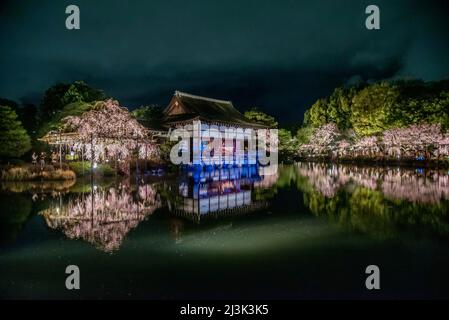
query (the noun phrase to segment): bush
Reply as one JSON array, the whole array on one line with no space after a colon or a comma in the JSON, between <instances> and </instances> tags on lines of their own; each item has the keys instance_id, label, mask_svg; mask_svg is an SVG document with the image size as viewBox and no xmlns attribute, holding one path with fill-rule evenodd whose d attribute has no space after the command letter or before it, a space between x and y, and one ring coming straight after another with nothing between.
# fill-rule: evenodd
<instances>
[{"instance_id":1,"label":"bush","mask_svg":"<svg viewBox=\"0 0 449 320\"><path fill-rule=\"evenodd\" d=\"M4 181L21 181L44 180L50 181L53 180L71 180L76 178L75 173L71 170L64 170L60 169L54 170L53 166L47 166L42 170L36 168L31 166L29 167L4 167L1 171L0 179Z\"/></svg>"},{"instance_id":2,"label":"bush","mask_svg":"<svg viewBox=\"0 0 449 320\"><path fill-rule=\"evenodd\" d=\"M73 171L74 171L77 176L88 175L90 174L91 170L91 163L88 161L75 161L77 162L72 162L68 163L69 168ZM115 170L108 164L98 164L96 168L94 170L94 174L98 174L104 176L112 176L115 174Z\"/></svg>"},{"instance_id":3,"label":"bush","mask_svg":"<svg viewBox=\"0 0 449 320\"><path fill-rule=\"evenodd\" d=\"M89 174L90 172L91 165L90 162L86 161L79 161L75 162L72 162L68 163L69 168L73 171L74 171L77 176L82 176L84 172L84 174ZM84 165L84 170L83 168Z\"/></svg>"},{"instance_id":4,"label":"bush","mask_svg":"<svg viewBox=\"0 0 449 320\"><path fill-rule=\"evenodd\" d=\"M34 173L27 169L22 167L14 167L7 169L3 169L1 173L1 179L7 181L13 181L32 180L36 178L37 178L38 174Z\"/></svg>"},{"instance_id":5,"label":"bush","mask_svg":"<svg viewBox=\"0 0 449 320\"><path fill-rule=\"evenodd\" d=\"M115 174L115 170L108 164L101 164L94 170L97 170L101 175L106 176L113 176Z\"/></svg>"},{"instance_id":6,"label":"bush","mask_svg":"<svg viewBox=\"0 0 449 320\"><path fill-rule=\"evenodd\" d=\"M43 171L41 175L41 177L45 180L69 180L76 179L76 173L70 170L65 170L57 169L59 170L49 171Z\"/></svg>"}]
</instances>

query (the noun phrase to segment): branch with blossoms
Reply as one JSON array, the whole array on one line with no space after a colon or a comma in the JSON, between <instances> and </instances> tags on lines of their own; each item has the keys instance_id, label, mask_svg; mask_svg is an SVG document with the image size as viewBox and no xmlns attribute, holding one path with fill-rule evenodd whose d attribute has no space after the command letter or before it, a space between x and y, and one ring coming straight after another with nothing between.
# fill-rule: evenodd
<instances>
[{"instance_id":1,"label":"branch with blossoms","mask_svg":"<svg viewBox=\"0 0 449 320\"><path fill-rule=\"evenodd\" d=\"M308 143L300 146L298 152L300 156L312 158L315 157L325 157L347 159L359 158L382 159L388 158L399 159L416 159L420 158L433 159L438 159L442 156L448 156L449 148L449 133L443 131L439 124L431 124L427 123L417 124L401 128L393 128L385 131L380 135L356 137L347 132L341 132L335 124L330 123L316 129L311 136Z\"/></svg>"},{"instance_id":2,"label":"branch with blossoms","mask_svg":"<svg viewBox=\"0 0 449 320\"><path fill-rule=\"evenodd\" d=\"M135 119L132 116L127 109L120 106L117 101L110 99L109 100L97 102L92 109L78 116L70 116L63 119L62 132L69 132L77 134L73 147L74 151L83 153L85 158L89 160L100 161L111 158L121 160L128 159L133 156L143 159L153 159L159 157L159 153L156 144L152 141L150 132Z\"/></svg>"}]
</instances>

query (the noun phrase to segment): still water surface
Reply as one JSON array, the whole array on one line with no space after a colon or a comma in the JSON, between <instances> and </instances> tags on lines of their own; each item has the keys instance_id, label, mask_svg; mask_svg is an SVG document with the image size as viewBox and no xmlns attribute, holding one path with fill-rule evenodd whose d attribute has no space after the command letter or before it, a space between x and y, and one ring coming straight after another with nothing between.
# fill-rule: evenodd
<instances>
[{"instance_id":1,"label":"still water surface","mask_svg":"<svg viewBox=\"0 0 449 320\"><path fill-rule=\"evenodd\" d=\"M190 172L174 177L153 177L143 180L112 180L53 183L1 183L0 188L0 298L147 298L162 299L185 298L268 298L280 299L301 298L449 298L449 173L441 170L367 167L309 163L280 166L276 176L265 176L260 168L217 170L199 174ZM381 289L376 292L365 290L365 267L371 264L379 265L381 272ZM81 271L81 291L65 290L65 267L70 264L78 265Z\"/></svg>"}]
</instances>

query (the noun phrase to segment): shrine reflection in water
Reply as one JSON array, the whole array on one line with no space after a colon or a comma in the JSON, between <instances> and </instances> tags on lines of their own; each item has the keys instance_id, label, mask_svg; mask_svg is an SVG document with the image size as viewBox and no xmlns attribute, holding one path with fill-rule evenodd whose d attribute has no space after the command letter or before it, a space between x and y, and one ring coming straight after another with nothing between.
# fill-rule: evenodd
<instances>
[{"instance_id":1,"label":"shrine reflection in water","mask_svg":"<svg viewBox=\"0 0 449 320\"><path fill-rule=\"evenodd\" d=\"M171 198L169 196L167 203L169 211L175 215L187 218L194 221L199 222L204 218L226 216L248 213L263 208L267 206L267 201L262 199L256 199L253 197L254 189L271 187L270 182L274 185L275 179L271 179L263 174L264 168L252 166L240 168L216 169L205 171L190 171L181 176L175 185L168 188L175 191L175 196ZM176 195L176 188L178 191Z\"/></svg>"},{"instance_id":2,"label":"shrine reflection in water","mask_svg":"<svg viewBox=\"0 0 449 320\"><path fill-rule=\"evenodd\" d=\"M129 290L139 297L205 297L212 293L217 294L211 284L220 283L221 297L337 297L339 292L345 292L351 298L365 295L355 280L353 267L361 268L374 261L390 269L390 288L384 292L387 296L440 297L449 295L449 285L444 272L449 266L449 173L444 170L421 168L378 167L311 163L298 163L293 165L280 165L275 175L265 175L262 168L234 168L205 171L186 171L180 175L121 180L82 181L58 183L0 183L0 202L3 208L0 224L0 273L9 275L0 279L1 294L7 297L27 297L44 296L47 289L41 282L33 282L33 291L21 286L31 267L46 273L46 283L52 283L52 275L60 265L75 261L87 268L112 274L123 273L135 283ZM108 296L97 289L84 291L85 297L102 296L123 297L120 288L129 284L120 282ZM245 293L237 294L232 284L248 283ZM328 258L338 268L334 271L326 268ZM67 293L55 289L49 296L58 297ZM408 278L421 279L414 286L407 282ZM264 276L263 292L260 286L261 272ZM193 280L199 277L207 279L200 284ZM17 268L18 260L29 268ZM432 271L422 275L422 267ZM336 288L333 296L328 286Z\"/></svg>"},{"instance_id":3,"label":"shrine reflection in water","mask_svg":"<svg viewBox=\"0 0 449 320\"><path fill-rule=\"evenodd\" d=\"M80 239L94 245L97 249L107 252L112 252L119 249L127 234L159 209L161 214L167 218L180 217L198 223L204 218L217 218L221 216L233 216L257 211L267 206L267 201L253 198L254 188L268 188L276 179L262 176L264 168L246 167L210 170L206 171L188 171L170 180L157 180L150 183L144 179L115 181L105 184L98 184L94 181L84 181L73 187L74 182L64 182L59 185L31 183L27 187L8 183L9 190L31 191L33 201L41 201L45 203L45 209L39 211L38 215L44 219L49 228L61 231L70 239ZM171 219L170 223L175 225L177 220ZM180 235L171 228L175 237Z\"/></svg>"}]
</instances>

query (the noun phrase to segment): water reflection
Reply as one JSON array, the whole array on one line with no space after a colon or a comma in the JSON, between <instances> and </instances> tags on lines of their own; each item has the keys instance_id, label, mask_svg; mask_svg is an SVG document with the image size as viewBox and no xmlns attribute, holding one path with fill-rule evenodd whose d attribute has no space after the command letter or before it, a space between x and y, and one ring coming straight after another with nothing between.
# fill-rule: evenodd
<instances>
[{"instance_id":1,"label":"water reflection","mask_svg":"<svg viewBox=\"0 0 449 320\"><path fill-rule=\"evenodd\" d=\"M350 231L381 237L401 237L404 232L423 233L447 238L449 234L449 175L446 171L428 169L423 170L312 163L298 163L294 165L280 166L277 175L264 175L263 168L251 167L201 171L190 171L173 178L163 177L151 183L143 181L98 181L98 186L86 181L78 181L74 184L59 183L1 184L0 202L4 213L2 224L2 238L4 242L14 240L34 211L38 213L50 228L62 231L69 239L80 239L90 243L102 251L111 252L119 249L128 233L154 214L161 217L165 228L164 232L169 232L175 240L181 240L185 229L197 230L191 222L199 223L208 220L219 225L222 217L233 217L237 215L272 212L276 219L292 213L298 217L315 217L328 223L349 227ZM214 234L221 233L224 238L230 231L228 227L215 229ZM205 227L212 225L205 223L198 227Z\"/></svg>"},{"instance_id":2,"label":"water reflection","mask_svg":"<svg viewBox=\"0 0 449 320\"><path fill-rule=\"evenodd\" d=\"M445 171L428 169L424 170L391 168L383 167L361 167L350 165L343 165L312 163L299 163L295 167L297 174L297 187L303 194L303 203L312 213L320 217L325 217L342 225L349 226L352 230L380 237L392 237L400 235L403 231L434 236L449 236L449 174Z\"/></svg>"},{"instance_id":3,"label":"water reflection","mask_svg":"<svg viewBox=\"0 0 449 320\"><path fill-rule=\"evenodd\" d=\"M49 207L38 214L43 216L48 226L53 229L60 229L69 239L82 239L93 244L98 248L107 252L111 252L119 248L126 235L142 221L160 207L160 201L155 188L151 185L139 185L135 191L128 185L119 183L118 187L103 188L94 186L88 194L82 193L77 196L73 196L66 200L60 195L52 201Z\"/></svg>"},{"instance_id":4,"label":"water reflection","mask_svg":"<svg viewBox=\"0 0 449 320\"><path fill-rule=\"evenodd\" d=\"M73 292L66 291L60 277L54 277L68 265L74 263L89 271L89 285L82 290L80 298L130 298L156 299L217 296L217 285L224 298L278 298L281 292L285 298L299 297L306 298L370 297L359 278L368 264L375 263L389 270L389 284L383 297L409 297L439 298L448 296L449 288L445 278L449 264L449 218L448 173L444 171L363 167L344 165L300 163L280 166L277 176L266 176L260 171L212 171L201 173L190 172L174 177L168 175L151 181L97 181L93 184L79 180L74 186L56 188L16 186L0 191L0 253L0 273L8 275L0 279L0 289L7 298L73 298ZM248 284L242 297L236 287L242 283ZM257 203L263 203L263 210L257 210ZM247 215L235 217L239 212Z\"/></svg>"},{"instance_id":5,"label":"water reflection","mask_svg":"<svg viewBox=\"0 0 449 320\"><path fill-rule=\"evenodd\" d=\"M275 178L265 180L259 168L251 167L247 168L231 168L198 172L190 171L171 181L161 181L149 184L124 182L100 185L82 184L73 187L70 192L63 188L56 188L48 195L44 192L36 193L35 187L29 189L35 201L40 201L45 199L48 203L45 209L38 212L50 228L60 230L70 239L81 239L90 243L99 249L106 252L112 252L118 249L129 232L160 208L165 208L162 212L175 217L180 217L197 222L207 216L216 218L225 215L233 215L251 212L266 206L267 202L259 198L255 199L253 192L256 188L262 190L268 188L276 182ZM181 220L172 218L169 222L169 230L177 240L184 224Z\"/></svg>"},{"instance_id":6,"label":"water reflection","mask_svg":"<svg viewBox=\"0 0 449 320\"><path fill-rule=\"evenodd\" d=\"M22 193L29 192L33 194L44 193L64 192L68 192L75 184L77 180L69 179L71 180L51 181L29 181L25 182L5 181L0 182L0 190L3 191L18 193Z\"/></svg>"},{"instance_id":7,"label":"water reflection","mask_svg":"<svg viewBox=\"0 0 449 320\"><path fill-rule=\"evenodd\" d=\"M276 175L266 176L263 175L264 168L253 166L240 168L231 168L215 169L207 171L191 171L181 176L175 185L169 187L169 191L175 191L172 197L168 197L167 205L170 212L174 215L184 217L199 223L201 219L207 218L243 214L261 209L267 206L267 199L259 199L254 196L254 189L260 189L269 188L276 183Z\"/></svg>"},{"instance_id":8,"label":"water reflection","mask_svg":"<svg viewBox=\"0 0 449 320\"><path fill-rule=\"evenodd\" d=\"M449 200L449 176L447 171L427 169L412 169L381 167L363 167L351 165L343 165L315 163L298 163L297 166L299 175L307 177L314 188L327 197L333 197L341 189L353 184L367 188L371 190L378 190L382 192L384 196L392 199L407 200L412 202L427 203L437 203L442 200Z\"/></svg>"}]
</instances>

